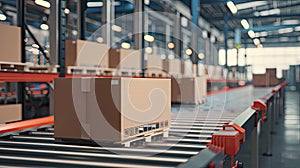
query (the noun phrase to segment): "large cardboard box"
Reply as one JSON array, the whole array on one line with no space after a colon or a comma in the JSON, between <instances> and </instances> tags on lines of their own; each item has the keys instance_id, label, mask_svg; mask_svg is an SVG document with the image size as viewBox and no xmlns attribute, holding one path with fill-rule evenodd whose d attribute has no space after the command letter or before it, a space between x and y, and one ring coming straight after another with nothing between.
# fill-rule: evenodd
<instances>
[{"instance_id":1,"label":"large cardboard box","mask_svg":"<svg viewBox=\"0 0 300 168\"><path fill-rule=\"evenodd\" d=\"M163 62L163 68L166 73L173 75L182 75L181 68L181 60L177 58L173 59L164 59Z\"/></svg>"},{"instance_id":2,"label":"large cardboard box","mask_svg":"<svg viewBox=\"0 0 300 168\"><path fill-rule=\"evenodd\" d=\"M95 67L108 68L108 54L109 50L107 45L94 42L79 40L74 41L70 40L66 40L66 66L82 66Z\"/></svg>"},{"instance_id":3,"label":"large cardboard box","mask_svg":"<svg viewBox=\"0 0 300 168\"><path fill-rule=\"evenodd\" d=\"M159 74L157 73L162 74L163 72L163 59L162 61L161 57L154 55L147 55L147 60L145 62L147 75L149 76L153 76L153 74Z\"/></svg>"},{"instance_id":4,"label":"large cardboard box","mask_svg":"<svg viewBox=\"0 0 300 168\"><path fill-rule=\"evenodd\" d=\"M10 104L6 105L0 105L0 123L4 123L16 121L22 120L22 108L21 104Z\"/></svg>"},{"instance_id":5,"label":"large cardboard box","mask_svg":"<svg viewBox=\"0 0 300 168\"><path fill-rule=\"evenodd\" d=\"M125 69L136 70L141 70L141 58L140 51L138 50L117 49L110 49L109 52L109 68Z\"/></svg>"},{"instance_id":6,"label":"large cardboard box","mask_svg":"<svg viewBox=\"0 0 300 168\"><path fill-rule=\"evenodd\" d=\"M64 78L55 79L55 128L54 135L56 139L70 139L91 140L101 142L118 142L143 135L167 129L170 127L171 85L170 79L157 79L135 78L74 78L72 79Z\"/></svg>"},{"instance_id":7,"label":"large cardboard box","mask_svg":"<svg viewBox=\"0 0 300 168\"><path fill-rule=\"evenodd\" d=\"M0 61L3 62L21 62L21 28L14 26L12 26L0 24Z\"/></svg>"},{"instance_id":8,"label":"large cardboard box","mask_svg":"<svg viewBox=\"0 0 300 168\"><path fill-rule=\"evenodd\" d=\"M275 68L273 69L266 69L266 73L264 74L253 74L253 80L252 82L254 86L259 87L265 87L274 86L280 83L279 82L279 81L276 76L276 70Z\"/></svg>"},{"instance_id":9,"label":"large cardboard box","mask_svg":"<svg viewBox=\"0 0 300 168\"><path fill-rule=\"evenodd\" d=\"M201 103L204 98L205 100L205 98L207 94L207 76L203 76L199 77L192 77L176 78L172 78L171 85L172 89L171 90L171 99L173 103L182 103L193 104L197 104Z\"/></svg>"}]
</instances>

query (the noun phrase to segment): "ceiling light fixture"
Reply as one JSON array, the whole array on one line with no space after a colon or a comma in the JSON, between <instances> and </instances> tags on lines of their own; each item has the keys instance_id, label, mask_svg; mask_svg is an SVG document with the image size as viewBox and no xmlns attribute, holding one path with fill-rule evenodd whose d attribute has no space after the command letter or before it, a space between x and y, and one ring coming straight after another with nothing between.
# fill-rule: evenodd
<instances>
[{"instance_id":1,"label":"ceiling light fixture","mask_svg":"<svg viewBox=\"0 0 300 168\"><path fill-rule=\"evenodd\" d=\"M250 27L250 26L247 20L246 19L242 19L244 20L241 20L241 25L242 25L244 29L249 29Z\"/></svg>"},{"instance_id":2,"label":"ceiling light fixture","mask_svg":"<svg viewBox=\"0 0 300 168\"><path fill-rule=\"evenodd\" d=\"M130 43L124 42L121 44L121 47L125 49L129 49L131 47Z\"/></svg>"},{"instance_id":3,"label":"ceiling light fixture","mask_svg":"<svg viewBox=\"0 0 300 168\"><path fill-rule=\"evenodd\" d=\"M254 38L255 36L255 32L252 30L250 30L249 29L248 34L250 38Z\"/></svg>"},{"instance_id":4,"label":"ceiling light fixture","mask_svg":"<svg viewBox=\"0 0 300 168\"><path fill-rule=\"evenodd\" d=\"M260 40L258 38L254 38L256 39L253 39L253 43L257 46L260 44Z\"/></svg>"},{"instance_id":5,"label":"ceiling light fixture","mask_svg":"<svg viewBox=\"0 0 300 168\"><path fill-rule=\"evenodd\" d=\"M241 10L255 7L260 6L266 5L268 2L266 1L253 1L255 2L250 2L238 4L236 6L238 10Z\"/></svg>"},{"instance_id":6,"label":"ceiling light fixture","mask_svg":"<svg viewBox=\"0 0 300 168\"><path fill-rule=\"evenodd\" d=\"M87 2L87 7L102 7L103 6L103 2Z\"/></svg>"},{"instance_id":7,"label":"ceiling light fixture","mask_svg":"<svg viewBox=\"0 0 300 168\"><path fill-rule=\"evenodd\" d=\"M153 42L155 40L153 36L149 35L145 35L144 37L144 41L145 40L149 42Z\"/></svg>"},{"instance_id":8,"label":"ceiling light fixture","mask_svg":"<svg viewBox=\"0 0 300 168\"><path fill-rule=\"evenodd\" d=\"M236 14L238 10L234 3L232 1L228 1L227 4L228 9L229 8L232 13L232 14Z\"/></svg>"},{"instance_id":9,"label":"ceiling light fixture","mask_svg":"<svg viewBox=\"0 0 300 168\"><path fill-rule=\"evenodd\" d=\"M272 9L270 10L261 11L260 13L260 16L266 16L280 14L280 9Z\"/></svg>"},{"instance_id":10,"label":"ceiling light fixture","mask_svg":"<svg viewBox=\"0 0 300 168\"><path fill-rule=\"evenodd\" d=\"M282 28L284 29L279 29L278 32L280 34L290 33L294 31L294 29L292 28Z\"/></svg>"},{"instance_id":11,"label":"ceiling light fixture","mask_svg":"<svg viewBox=\"0 0 300 168\"><path fill-rule=\"evenodd\" d=\"M35 4L46 8L50 8L51 6L51 5L48 1L44 0L35 0L35 2L34 0Z\"/></svg>"},{"instance_id":12,"label":"ceiling light fixture","mask_svg":"<svg viewBox=\"0 0 300 168\"><path fill-rule=\"evenodd\" d=\"M188 49L185 51L186 55L191 56L193 52L191 49Z\"/></svg>"}]
</instances>

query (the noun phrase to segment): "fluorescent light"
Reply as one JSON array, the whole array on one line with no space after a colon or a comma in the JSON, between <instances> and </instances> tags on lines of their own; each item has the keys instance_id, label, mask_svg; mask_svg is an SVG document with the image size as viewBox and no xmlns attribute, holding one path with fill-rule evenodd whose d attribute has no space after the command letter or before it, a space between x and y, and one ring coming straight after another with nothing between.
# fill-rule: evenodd
<instances>
[{"instance_id":1,"label":"fluorescent light","mask_svg":"<svg viewBox=\"0 0 300 168\"><path fill-rule=\"evenodd\" d=\"M48 1L44 0L35 0L35 4L46 8L50 8L51 6L51 5Z\"/></svg>"},{"instance_id":2,"label":"fluorescent light","mask_svg":"<svg viewBox=\"0 0 300 168\"><path fill-rule=\"evenodd\" d=\"M67 8L65 8L64 11L65 14L69 14L70 12L71 11Z\"/></svg>"},{"instance_id":3,"label":"fluorescent light","mask_svg":"<svg viewBox=\"0 0 300 168\"><path fill-rule=\"evenodd\" d=\"M246 19L242 19L244 20L241 20L241 23L244 29L249 29L250 27L250 26L247 20Z\"/></svg>"},{"instance_id":4,"label":"fluorescent light","mask_svg":"<svg viewBox=\"0 0 300 168\"><path fill-rule=\"evenodd\" d=\"M149 42L153 42L154 41L154 37L150 35L146 35L144 36L144 40L145 40Z\"/></svg>"},{"instance_id":5,"label":"fluorescent light","mask_svg":"<svg viewBox=\"0 0 300 168\"><path fill-rule=\"evenodd\" d=\"M260 37L260 33L258 31L256 34L255 32L255 37Z\"/></svg>"},{"instance_id":6,"label":"fluorescent light","mask_svg":"<svg viewBox=\"0 0 300 168\"><path fill-rule=\"evenodd\" d=\"M295 19L290 19L292 20L286 20L282 21L282 24L285 25L294 25L299 24L299 20Z\"/></svg>"},{"instance_id":7,"label":"fluorescent light","mask_svg":"<svg viewBox=\"0 0 300 168\"><path fill-rule=\"evenodd\" d=\"M112 30L116 31L117 32L121 32L122 30L122 28L120 26L116 25L112 25Z\"/></svg>"},{"instance_id":8,"label":"fluorescent light","mask_svg":"<svg viewBox=\"0 0 300 168\"><path fill-rule=\"evenodd\" d=\"M183 27L187 27L188 25L188 19L184 17L182 17L181 20L181 24Z\"/></svg>"},{"instance_id":9,"label":"fluorescent light","mask_svg":"<svg viewBox=\"0 0 300 168\"><path fill-rule=\"evenodd\" d=\"M263 46L264 45L260 44L256 47L261 48L263 48Z\"/></svg>"},{"instance_id":10,"label":"fluorescent light","mask_svg":"<svg viewBox=\"0 0 300 168\"><path fill-rule=\"evenodd\" d=\"M192 55L193 51L191 49L187 49L185 52L187 56L188 54L188 56Z\"/></svg>"},{"instance_id":11,"label":"fluorescent light","mask_svg":"<svg viewBox=\"0 0 300 168\"><path fill-rule=\"evenodd\" d=\"M265 5L267 4L267 1L254 1L256 2L252 2L237 4L236 6L238 10L246 9L255 7Z\"/></svg>"},{"instance_id":12,"label":"fluorescent light","mask_svg":"<svg viewBox=\"0 0 300 168\"><path fill-rule=\"evenodd\" d=\"M252 30L250 30L249 29L248 34L250 38L254 38L255 36L255 32Z\"/></svg>"},{"instance_id":13,"label":"fluorescent light","mask_svg":"<svg viewBox=\"0 0 300 168\"><path fill-rule=\"evenodd\" d=\"M260 44L260 40L256 38L252 40L254 41L253 42L256 46Z\"/></svg>"},{"instance_id":14,"label":"fluorescent light","mask_svg":"<svg viewBox=\"0 0 300 168\"><path fill-rule=\"evenodd\" d=\"M40 26L41 29L44 30L48 30L49 28L49 27L46 23L42 23Z\"/></svg>"},{"instance_id":15,"label":"fluorescent light","mask_svg":"<svg viewBox=\"0 0 300 168\"><path fill-rule=\"evenodd\" d=\"M103 2L89 2L85 5L87 5L87 7L93 7L91 8L96 7L102 7L103 6Z\"/></svg>"},{"instance_id":16,"label":"fluorescent light","mask_svg":"<svg viewBox=\"0 0 300 168\"><path fill-rule=\"evenodd\" d=\"M150 0L144 0L145 5L149 5L150 4Z\"/></svg>"},{"instance_id":17,"label":"fluorescent light","mask_svg":"<svg viewBox=\"0 0 300 168\"><path fill-rule=\"evenodd\" d=\"M0 14L0 19L1 21L5 21L7 18L4 14Z\"/></svg>"},{"instance_id":18,"label":"fluorescent light","mask_svg":"<svg viewBox=\"0 0 300 168\"><path fill-rule=\"evenodd\" d=\"M271 15L280 14L280 9L270 9L272 10L268 10L262 11L260 12L260 16L266 16Z\"/></svg>"},{"instance_id":19,"label":"fluorescent light","mask_svg":"<svg viewBox=\"0 0 300 168\"><path fill-rule=\"evenodd\" d=\"M260 32L260 36L263 37L264 36L268 36L268 32L264 31L265 32Z\"/></svg>"},{"instance_id":20,"label":"fluorescent light","mask_svg":"<svg viewBox=\"0 0 300 168\"><path fill-rule=\"evenodd\" d=\"M289 41L289 38L287 37L280 37L279 40L280 41L284 42Z\"/></svg>"},{"instance_id":21,"label":"fluorescent light","mask_svg":"<svg viewBox=\"0 0 300 168\"><path fill-rule=\"evenodd\" d=\"M171 42L169 44L168 42L168 47L169 49L173 49L175 46L175 44Z\"/></svg>"},{"instance_id":22,"label":"fluorescent light","mask_svg":"<svg viewBox=\"0 0 300 168\"><path fill-rule=\"evenodd\" d=\"M198 56L199 59L203 60L205 57L206 56L202 53L199 53Z\"/></svg>"},{"instance_id":23,"label":"fluorescent light","mask_svg":"<svg viewBox=\"0 0 300 168\"><path fill-rule=\"evenodd\" d=\"M32 44L32 47L34 48L38 48L40 47L36 44Z\"/></svg>"},{"instance_id":24,"label":"fluorescent light","mask_svg":"<svg viewBox=\"0 0 300 168\"><path fill-rule=\"evenodd\" d=\"M234 3L232 1L228 1L227 4L228 7L233 14L237 13L238 10Z\"/></svg>"},{"instance_id":25,"label":"fluorescent light","mask_svg":"<svg viewBox=\"0 0 300 168\"><path fill-rule=\"evenodd\" d=\"M205 30L203 30L202 32L202 36L205 40L208 36L208 32Z\"/></svg>"},{"instance_id":26,"label":"fluorescent light","mask_svg":"<svg viewBox=\"0 0 300 168\"><path fill-rule=\"evenodd\" d=\"M145 51L147 54L151 54L153 50L152 49L151 47L147 47L146 46Z\"/></svg>"},{"instance_id":27,"label":"fluorescent light","mask_svg":"<svg viewBox=\"0 0 300 168\"><path fill-rule=\"evenodd\" d=\"M104 39L102 37L98 37L96 40L97 42L102 43L103 43Z\"/></svg>"},{"instance_id":28,"label":"fluorescent light","mask_svg":"<svg viewBox=\"0 0 300 168\"><path fill-rule=\"evenodd\" d=\"M295 27L295 31L300 31L300 26L296 26L298 27Z\"/></svg>"},{"instance_id":29,"label":"fluorescent light","mask_svg":"<svg viewBox=\"0 0 300 168\"><path fill-rule=\"evenodd\" d=\"M279 29L278 32L280 34L290 33L293 32L294 29L292 28L282 28L284 29Z\"/></svg>"},{"instance_id":30,"label":"fluorescent light","mask_svg":"<svg viewBox=\"0 0 300 168\"><path fill-rule=\"evenodd\" d=\"M129 43L125 42L124 41L121 45L121 47L125 49L129 49L131 46Z\"/></svg>"}]
</instances>

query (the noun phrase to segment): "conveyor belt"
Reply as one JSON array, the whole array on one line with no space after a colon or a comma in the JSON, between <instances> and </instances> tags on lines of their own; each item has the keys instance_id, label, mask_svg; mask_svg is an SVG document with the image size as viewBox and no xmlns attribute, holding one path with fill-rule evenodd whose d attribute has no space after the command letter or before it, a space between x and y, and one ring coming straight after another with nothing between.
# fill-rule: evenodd
<instances>
[{"instance_id":1,"label":"conveyor belt","mask_svg":"<svg viewBox=\"0 0 300 168\"><path fill-rule=\"evenodd\" d=\"M210 139L213 132L220 129L223 123L232 121L235 118L251 104L255 99L264 95L271 90L268 88L258 88L247 87L233 91L209 96L208 101L205 105L197 106L190 105L176 106L172 106L172 124L169 133L169 137L146 143L145 141L142 146L137 146L129 148L121 147L96 147L73 145L55 144L53 136L54 129L50 127L46 129L35 131L31 131L26 134L10 136L10 138L6 138L0 139L0 165L7 166L34 167L32 166L43 167L175 167L182 163L187 161L191 157L206 148L206 144Z\"/></svg>"}]
</instances>

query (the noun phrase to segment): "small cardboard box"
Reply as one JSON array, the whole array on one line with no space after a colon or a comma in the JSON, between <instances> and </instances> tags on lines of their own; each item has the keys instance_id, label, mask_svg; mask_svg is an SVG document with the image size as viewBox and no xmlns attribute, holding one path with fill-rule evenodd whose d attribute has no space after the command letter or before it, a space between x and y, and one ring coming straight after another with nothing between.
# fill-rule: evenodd
<instances>
[{"instance_id":1,"label":"small cardboard box","mask_svg":"<svg viewBox=\"0 0 300 168\"><path fill-rule=\"evenodd\" d=\"M109 68L125 69L136 70L140 70L141 68L141 58L140 51L138 50L117 49L116 49L110 49L109 52Z\"/></svg>"},{"instance_id":2,"label":"small cardboard box","mask_svg":"<svg viewBox=\"0 0 300 168\"><path fill-rule=\"evenodd\" d=\"M12 26L0 24L0 38L1 36L0 45L0 61L3 62L21 62L21 28L14 26Z\"/></svg>"},{"instance_id":3,"label":"small cardboard box","mask_svg":"<svg viewBox=\"0 0 300 168\"><path fill-rule=\"evenodd\" d=\"M10 104L6 105L0 105L0 123L4 123L16 121L22 120L22 108L21 104Z\"/></svg>"},{"instance_id":4,"label":"small cardboard box","mask_svg":"<svg viewBox=\"0 0 300 168\"><path fill-rule=\"evenodd\" d=\"M176 78L172 78L171 83L171 99L173 103L180 103L195 104L199 104L202 100L202 99L206 97L207 93L207 76L202 76L200 77L192 77Z\"/></svg>"},{"instance_id":5,"label":"small cardboard box","mask_svg":"<svg viewBox=\"0 0 300 168\"><path fill-rule=\"evenodd\" d=\"M163 60L163 68L165 72L170 74L173 75L182 75L181 68L181 60L177 58L173 59L167 59Z\"/></svg>"},{"instance_id":6,"label":"small cardboard box","mask_svg":"<svg viewBox=\"0 0 300 168\"><path fill-rule=\"evenodd\" d=\"M254 86L259 87L264 87L275 86L280 83L279 82L279 81L276 76L276 70L275 68L273 69L266 69L266 73L264 74L253 74L253 80L252 82Z\"/></svg>"},{"instance_id":7,"label":"small cardboard box","mask_svg":"<svg viewBox=\"0 0 300 168\"><path fill-rule=\"evenodd\" d=\"M163 61L159 56L153 55L148 55L147 58L146 62L145 60L146 69L148 76L153 76L153 74L158 74L158 73L162 75L163 73Z\"/></svg>"},{"instance_id":8,"label":"small cardboard box","mask_svg":"<svg viewBox=\"0 0 300 168\"><path fill-rule=\"evenodd\" d=\"M118 142L147 134L164 130L170 127L171 90L170 85L170 79L157 79L135 78L75 78L71 79L65 78L59 78L55 80L55 126L54 137L57 139L71 139L90 140L102 142Z\"/></svg>"},{"instance_id":9,"label":"small cardboard box","mask_svg":"<svg viewBox=\"0 0 300 168\"><path fill-rule=\"evenodd\" d=\"M109 50L107 45L94 42L79 40L74 41L70 40L66 40L66 66L82 66L95 67L108 68L108 54Z\"/></svg>"}]
</instances>

